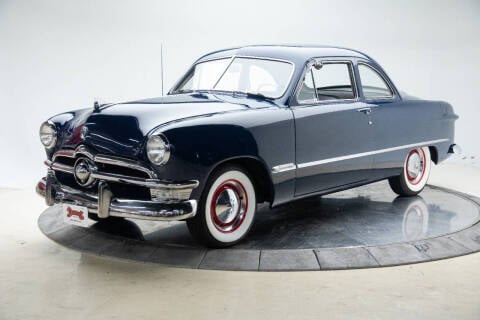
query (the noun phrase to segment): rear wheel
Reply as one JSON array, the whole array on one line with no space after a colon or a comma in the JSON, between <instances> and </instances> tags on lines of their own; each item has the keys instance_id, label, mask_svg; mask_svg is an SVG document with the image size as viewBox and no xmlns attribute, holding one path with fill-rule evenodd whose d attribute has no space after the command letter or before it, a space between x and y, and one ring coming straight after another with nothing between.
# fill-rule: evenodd
<instances>
[{"instance_id":1,"label":"rear wheel","mask_svg":"<svg viewBox=\"0 0 480 320\"><path fill-rule=\"evenodd\" d=\"M253 224L256 210L256 199L255 190L252 182L247 173L239 167L226 167L213 174L206 186L200 200L197 213L194 217L187 220L187 225L192 235L200 242L211 247L225 247L230 246L242 240L248 232Z\"/></svg>"},{"instance_id":2,"label":"rear wheel","mask_svg":"<svg viewBox=\"0 0 480 320\"><path fill-rule=\"evenodd\" d=\"M389 184L394 192L402 196L414 196L421 192L427 183L429 177L431 166L431 157L429 147L420 147L410 150L404 162L404 167L401 175L389 179Z\"/></svg>"}]
</instances>

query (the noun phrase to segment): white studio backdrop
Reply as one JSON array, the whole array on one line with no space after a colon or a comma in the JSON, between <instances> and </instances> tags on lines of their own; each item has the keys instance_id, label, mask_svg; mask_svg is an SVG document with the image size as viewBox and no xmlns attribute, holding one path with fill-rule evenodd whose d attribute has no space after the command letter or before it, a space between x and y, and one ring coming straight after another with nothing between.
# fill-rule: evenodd
<instances>
[{"instance_id":1,"label":"white studio backdrop","mask_svg":"<svg viewBox=\"0 0 480 320\"><path fill-rule=\"evenodd\" d=\"M81 107L91 107L95 98L113 102L159 96L161 92L161 77L160 46L164 46L165 89L169 88L197 57L214 50L248 44L319 44L343 46L361 50L375 58L385 69L399 89L423 98L449 101L461 117L457 124L457 142L462 146L467 163L478 163L475 157L480 156L480 130L477 122L480 114L477 93L480 86L479 60L480 52L480 1L287 1L168 1L24 0L0 0L0 102L1 110L0 141L0 187L19 187L32 186L46 172L42 164L45 155L38 138L38 128L41 122L55 114Z\"/></svg>"}]
</instances>

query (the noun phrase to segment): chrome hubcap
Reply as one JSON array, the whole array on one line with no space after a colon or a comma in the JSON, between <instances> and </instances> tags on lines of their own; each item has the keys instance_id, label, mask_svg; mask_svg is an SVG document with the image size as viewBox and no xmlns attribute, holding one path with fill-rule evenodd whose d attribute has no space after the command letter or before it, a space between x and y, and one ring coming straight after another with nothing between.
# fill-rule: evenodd
<instances>
[{"instance_id":1,"label":"chrome hubcap","mask_svg":"<svg viewBox=\"0 0 480 320\"><path fill-rule=\"evenodd\" d=\"M228 180L220 185L216 190L212 198L211 205L211 214L212 220L216 228L223 233L227 233L235 231L240 226L244 220L248 205L248 201L245 189L239 181L233 180Z\"/></svg>"},{"instance_id":2,"label":"chrome hubcap","mask_svg":"<svg viewBox=\"0 0 480 320\"><path fill-rule=\"evenodd\" d=\"M237 194L231 189L226 189L220 193L216 202L215 209L215 213L218 219L223 223L227 224L232 222L236 216L239 210L239 199Z\"/></svg>"},{"instance_id":3,"label":"chrome hubcap","mask_svg":"<svg viewBox=\"0 0 480 320\"><path fill-rule=\"evenodd\" d=\"M426 167L425 155L424 151L421 148L417 149L411 150L407 158L405 170L406 172L406 177L411 184L418 184L423 178L425 171Z\"/></svg>"},{"instance_id":4,"label":"chrome hubcap","mask_svg":"<svg viewBox=\"0 0 480 320\"><path fill-rule=\"evenodd\" d=\"M409 158L409 160L407 164L408 175L413 178L416 178L422 171L423 167L420 156L418 153L413 153Z\"/></svg>"}]
</instances>

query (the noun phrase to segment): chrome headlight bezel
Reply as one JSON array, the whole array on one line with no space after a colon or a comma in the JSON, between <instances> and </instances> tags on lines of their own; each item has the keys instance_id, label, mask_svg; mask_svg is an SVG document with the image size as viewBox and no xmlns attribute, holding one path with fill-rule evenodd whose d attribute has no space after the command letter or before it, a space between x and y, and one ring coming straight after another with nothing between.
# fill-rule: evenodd
<instances>
[{"instance_id":1,"label":"chrome headlight bezel","mask_svg":"<svg viewBox=\"0 0 480 320\"><path fill-rule=\"evenodd\" d=\"M52 149L56 144L57 140L57 136L58 134L55 126L53 122L49 121L45 121L47 122L42 123L39 129L39 137L42 144L46 149ZM43 138L48 136L52 137L48 140Z\"/></svg>"},{"instance_id":2,"label":"chrome headlight bezel","mask_svg":"<svg viewBox=\"0 0 480 320\"><path fill-rule=\"evenodd\" d=\"M146 153L149 160L152 164L157 165L163 165L167 163L170 157L170 146L168 141L163 134L154 134L148 138L146 145Z\"/></svg>"}]
</instances>

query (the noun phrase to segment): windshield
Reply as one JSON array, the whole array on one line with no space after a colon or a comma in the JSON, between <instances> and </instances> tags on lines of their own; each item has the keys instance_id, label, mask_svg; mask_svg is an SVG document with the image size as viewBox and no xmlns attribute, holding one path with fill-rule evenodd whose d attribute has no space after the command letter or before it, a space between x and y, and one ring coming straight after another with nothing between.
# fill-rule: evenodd
<instances>
[{"instance_id":1,"label":"windshield","mask_svg":"<svg viewBox=\"0 0 480 320\"><path fill-rule=\"evenodd\" d=\"M293 70L293 64L288 62L256 58L236 57L233 59L227 58L198 63L194 66L184 78L182 82L171 92L174 93L180 93L200 90L238 92L252 94L256 94L271 98L278 98L283 95L289 83Z\"/></svg>"}]
</instances>

